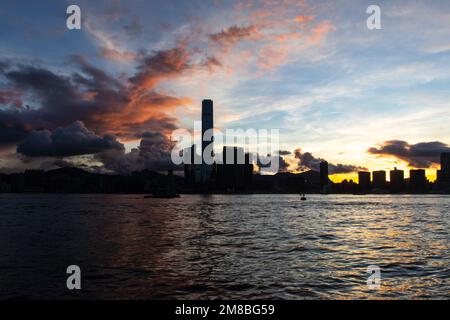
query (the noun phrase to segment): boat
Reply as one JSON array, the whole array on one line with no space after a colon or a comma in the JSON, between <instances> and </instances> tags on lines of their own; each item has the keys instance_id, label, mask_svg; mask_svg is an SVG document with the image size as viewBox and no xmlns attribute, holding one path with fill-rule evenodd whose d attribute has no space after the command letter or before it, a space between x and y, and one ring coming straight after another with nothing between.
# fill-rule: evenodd
<instances>
[{"instance_id":1,"label":"boat","mask_svg":"<svg viewBox=\"0 0 450 320\"><path fill-rule=\"evenodd\" d=\"M305 194L303 194L302 193L301 198L302 201L306 201L307 200Z\"/></svg>"}]
</instances>

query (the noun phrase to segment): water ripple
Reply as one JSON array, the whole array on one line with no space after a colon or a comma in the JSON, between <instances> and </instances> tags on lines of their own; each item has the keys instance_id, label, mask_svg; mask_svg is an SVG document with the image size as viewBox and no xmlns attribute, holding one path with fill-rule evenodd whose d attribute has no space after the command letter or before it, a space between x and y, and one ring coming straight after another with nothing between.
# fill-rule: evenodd
<instances>
[{"instance_id":1,"label":"water ripple","mask_svg":"<svg viewBox=\"0 0 450 320\"><path fill-rule=\"evenodd\" d=\"M180 199L144 199L139 195L0 195L0 242L2 250L0 257L0 298L125 299L396 299L408 298L429 299L448 298L450 291L449 244L450 198L443 196L309 196L305 203L296 195L184 196ZM65 290L66 266L76 264L82 268L83 290L77 294ZM368 265L381 267L382 285L378 291L366 286Z\"/></svg>"}]
</instances>

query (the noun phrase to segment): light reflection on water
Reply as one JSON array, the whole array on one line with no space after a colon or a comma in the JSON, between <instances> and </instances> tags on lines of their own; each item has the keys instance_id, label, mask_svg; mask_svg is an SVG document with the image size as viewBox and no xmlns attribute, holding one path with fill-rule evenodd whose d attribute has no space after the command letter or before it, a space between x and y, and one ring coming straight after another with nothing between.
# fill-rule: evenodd
<instances>
[{"instance_id":1,"label":"light reflection on water","mask_svg":"<svg viewBox=\"0 0 450 320\"><path fill-rule=\"evenodd\" d=\"M170 298L185 299L362 299L449 298L450 256L449 250L450 196L309 196L305 203L296 195L217 195L211 196L187 195L179 199L145 199L140 195L0 195L1 210L0 215L0 298L41 298L166 299ZM72 264L80 265L83 273L82 292L74 293L66 289L66 267ZM368 290L366 269L370 265L381 266L382 284L380 290Z\"/></svg>"}]
</instances>

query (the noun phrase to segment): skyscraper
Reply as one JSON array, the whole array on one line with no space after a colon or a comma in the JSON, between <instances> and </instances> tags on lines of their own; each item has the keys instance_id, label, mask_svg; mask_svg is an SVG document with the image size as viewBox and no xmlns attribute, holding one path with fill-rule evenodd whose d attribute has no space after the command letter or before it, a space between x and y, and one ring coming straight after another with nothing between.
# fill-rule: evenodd
<instances>
[{"instance_id":1,"label":"skyscraper","mask_svg":"<svg viewBox=\"0 0 450 320\"><path fill-rule=\"evenodd\" d=\"M371 188L371 177L370 172L361 171L359 172L358 173L359 187L359 191L362 192L369 192Z\"/></svg>"},{"instance_id":2,"label":"skyscraper","mask_svg":"<svg viewBox=\"0 0 450 320\"><path fill-rule=\"evenodd\" d=\"M234 192L237 191L242 190L249 186L246 184L249 183L248 176L246 178L246 170L249 170L248 166L250 165L250 158L244 153L244 149L239 147L232 147L224 146L222 155L223 157L223 164L218 164L218 182L219 188Z\"/></svg>"},{"instance_id":3,"label":"skyscraper","mask_svg":"<svg viewBox=\"0 0 450 320\"><path fill-rule=\"evenodd\" d=\"M450 153L441 153L441 170L438 170L437 175L438 180L437 181L437 186L438 190L445 191L445 193L450 193Z\"/></svg>"},{"instance_id":4,"label":"skyscraper","mask_svg":"<svg viewBox=\"0 0 450 320\"><path fill-rule=\"evenodd\" d=\"M196 145L192 145L191 147L183 150L184 168L184 174L185 182L186 186L193 188L201 182L201 164L200 155L196 151Z\"/></svg>"},{"instance_id":5,"label":"skyscraper","mask_svg":"<svg viewBox=\"0 0 450 320\"><path fill-rule=\"evenodd\" d=\"M426 189L426 185L427 181L426 177L425 170L421 169L417 170L410 170L409 191L414 192L424 192Z\"/></svg>"},{"instance_id":6,"label":"skyscraper","mask_svg":"<svg viewBox=\"0 0 450 320\"><path fill-rule=\"evenodd\" d=\"M372 174L372 184L373 188L380 189L385 189L386 187L386 171L374 171Z\"/></svg>"},{"instance_id":7,"label":"skyscraper","mask_svg":"<svg viewBox=\"0 0 450 320\"><path fill-rule=\"evenodd\" d=\"M394 170L391 170L390 173L390 186L391 192L399 192L404 191L404 171L402 170L397 170L397 168L394 168Z\"/></svg>"},{"instance_id":8,"label":"skyscraper","mask_svg":"<svg viewBox=\"0 0 450 320\"><path fill-rule=\"evenodd\" d=\"M204 141L205 135L208 130L212 130L214 126L213 121L213 101L208 99L207 100L203 100L202 105L202 155L201 176L201 180L203 185L208 184L211 178L211 175L213 171L213 164L205 164L205 149L210 146L208 150L211 150L211 156L213 156L213 144L214 138L212 135L210 141Z\"/></svg>"},{"instance_id":9,"label":"skyscraper","mask_svg":"<svg viewBox=\"0 0 450 320\"><path fill-rule=\"evenodd\" d=\"M441 153L441 176L443 180L450 181L450 153Z\"/></svg>"},{"instance_id":10,"label":"skyscraper","mask_svg":"<svg viewBox=\"0 0 450 320\"><path fill-rule=\"evenodd\" d=\"M328 162L324 160L320 162L320 183L321 191L324 192L328 192L329 182L329 177Z\"/></svg>"}]
</instances>

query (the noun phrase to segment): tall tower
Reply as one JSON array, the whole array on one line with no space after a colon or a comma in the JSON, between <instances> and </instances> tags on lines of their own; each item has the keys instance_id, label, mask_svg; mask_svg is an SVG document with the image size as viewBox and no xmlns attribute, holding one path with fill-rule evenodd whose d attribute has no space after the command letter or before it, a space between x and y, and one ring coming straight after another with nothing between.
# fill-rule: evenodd
<instances>
[{"instance_id":1,"label":"tall tower","mask_svg":"<svg viewBox=\"0 0 450 320\"><path fill-rule=\"evenodd\" d=\"M444 179L450 180L450 153L441 153L441 174Z\"/></svg>"},{"instance_id":2,"label":"tall tower","mask_svg":"<svg viewBox=\"0 0 450 320\"><path fill-rule=\"evenodd\" d=\"M208 99L202 101L202 167L201 171L202 179L202 184L204 185L208 183L211 177L213 166L214 165L206 164L204 160L204 153L206 148L211 145L210 149L212 150L213 145L214 137L212 137L211 141L204 141L203 139L207 130L212 130L214 126L213 121L213 101Z\"/></svg>"},{"instance_id":3,"label":"tall tower","mask_svg":"<svg viewBox=\"0 0 450 320\"><path fill-rule=\"evenodd\" d=\"M329 165L327 161L324 160L320 162L320 187L322 192L328 192L329 182Z\"/></svg>"}]
</instances>

